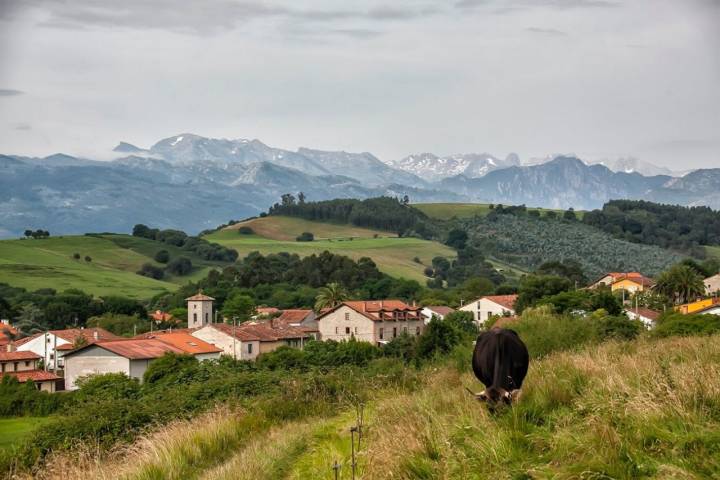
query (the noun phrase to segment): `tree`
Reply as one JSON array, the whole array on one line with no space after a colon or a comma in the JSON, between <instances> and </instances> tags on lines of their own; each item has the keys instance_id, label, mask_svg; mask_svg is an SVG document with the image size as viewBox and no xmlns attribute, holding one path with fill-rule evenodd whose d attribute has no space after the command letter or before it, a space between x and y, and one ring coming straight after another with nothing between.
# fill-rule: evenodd
<instances>
[{"instance_id":1,"label":"tree","mask_svg":"<svg viewBox=\"0 0 720 480\"><path fill-rule=\"evenodd\" d=\"M478 327L474 320L473 313L465 311L454 311L446 315L443 320L451 325L459 331L475 335L478 331Z\"/></svg>"},{"instance_id":2,"label":"tree","mask_svg":"<svg viewBox=\"0 0 720 480\"><path fill-rule=\"evenodd\" d=\"M169 261L170 257L169 253L168 251L163 249L164 250L160 250L155 254L154 258L157 262L165 264Z\"/></svg>"},{"instance_id":3,"label":"tree","mask_svg":"<svg viewBox=\"0 0 720 480\"><path fill-rule=\"evenodd\" d=\"M303 232L302 234L296 237L296 241L301 242L310 242L314 240L314 234L310 232Z\"/></svg>"},{"instance_id":4,"label":"tree","mask_svg":"<svg viewBox=\"0 0 720 480\"><path fill-rule=\"evenodd\" d=\"M238 233L242 235L250 235L254 234L254 230L251 227L247 226L242 226L238 228Z\"/></svg>"},{"instance_id":5,"label":"tree","mask_svg":"<svg viewBox=\"0 0 720 480\"><path fill-rule=\"evenodd\" d=\"M694 269L687 265L678 264L661 274L658 278L655 290L663 294L676 304L686 303L704 295L705 289L702 276Z\"/></svg>"},{"instance_id":6,"label":"tree","mask_svg":"<svg viewBox=\"0 0 720 480\"><path fill-rule=\"evenodd\" d=\"M81 256L78 252L74 253L72 257L76 260L80 260Z\"/></svg>"},{"instance_id":7,"label":"tree","mask_svg":"<svg viewBox=\"0 0 720 480\"><path fill-rule=\"evenodd\" d=\"M572 207L563 213L563 219L565 220L572 221L576 221L577 217L575 212L573 208Z\"/></svg>"},{"instance_id":8,"label":"tree","mask_svg":"<svg viewBox=\"0 0 720 480\"><path fill-rule=\"evenodd\" d=\"M15 327L25 335L31 335L40 332L44 330L44 311L32 303L22 305L19 316L17 317Z\"/></svg>"},{"instance_id":9,"label":"tree","mask_svg":"<svg viewBox=\"0 0 720 480\"><path fill-rule=\"evenodd\" d=\"M162 279L164 276L164 270L161 268L154 265L150 263L144 263L141 267L136 273L139 275L144 276L158 280Z\"/></svg>"},{"instance_id":10,"label":"tree","mask_svg":"<svg viewBox=\"0 0 720 480\"><path fill-rule=\"evenodd\" d=\"M417 353L420 358L431 358L437 353L446 354L456 345L461 341L461 334L451 323L434 319L432 319L427 325L417 344Z\"/></svg>"},{"instance_id":11,"label":"tree","mask_svg":"<svg viewBox=\"0 0 720 480\"><path fill-rule=\"evenodd\" d=\"M178 257L167 264L166 270L172 274L180 276L186 275L192 271L192 264L191 260L186 257Z\"/></svg>"},{"instance_id":12,"label":"tree","mask_svg":"<svg viewBox=\"0 0 720 480\"><path fill-rule=\"evenodd\" d=\"M32 230L28 229L24 231L24 236L28 238L30 238L32 236L33 232Z\"/></svg>"},{"instance_id":13,"label":"tree","mask_svg":"<svg viewBox=\"0 0 720 480\"><path fill-rule=\"evenodd\" d=\"M244 294L237 293L227 300L225 302L222 309L223 316L230 319L246 320L255 310L255 304L253 298Z\"/></svg>"},{"instance_id":14,"label":"tree","mask_svg":"<svg viewBox=\"0 0 720 480\"><path fill-rule=\"evenodd\" d=\"M303 192L299 192L298 197L298 204L303 205L305 202L306 197L304 193Z\"/></svg>"},{"instance_id":15,"label":"tree","mask_svg":"<svg viewBox=\"0 0 720 480\"><path fill-rule=\"evenodd\" d=\"M452 229L448 234L448 238L446 242L447 245L458 250L464 249L465 248L468 237L467 233L463 230L457 229Z\"/></svg>"},{"instance_id":16,"label":"tree","mask_svg":"<svg viewBox=\"0 0 720 480\"><path fill-rule=\"evenodd\" d=\"M92 262L92 258L88 255L87 254L84 258L85 261L89 263L90 262Z\"/></svg>"},{"instance_id":17,"label":"tree","mask_svg":"<svg viewBox=\"0 0 720 480\"><path fill-rule=\"evenodd\" d=\"M315 307L315 311L319 312L326 308L333 308L343 302L348 298L348 293L339 283L333 282L320 289L320 291L316 297Z\"/></svg>"},{"instance_id":18,"label":"tree","mask_svg":"<svg viewBox=\"0 0 720 480\"><path fill-rule=\"evenodd\" d=\"M570 290L571 284L569 280L565 278L554 276L545 276L529 275L521 280L518 297L516 301L515 308L516 312L521 313L526 307L533 306L544 297L554 295L564 291Z\"/></svg>"}]
</instances>

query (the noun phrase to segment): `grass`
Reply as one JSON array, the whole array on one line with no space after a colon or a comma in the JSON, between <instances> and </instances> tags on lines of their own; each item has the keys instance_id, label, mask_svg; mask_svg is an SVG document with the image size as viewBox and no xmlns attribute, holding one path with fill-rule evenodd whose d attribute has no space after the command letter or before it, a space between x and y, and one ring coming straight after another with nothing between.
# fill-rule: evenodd
<instances>
[{"instance_id":1,"label":"grass","mask_svg":"<svg viewBox=\"0 0 720 480\"><path fill-rule=\"evenodd\" d=\"M476 216L486 216L490 211L490 204L462 203L428 203L424 204L413 204L412 206L420 210L430 217L435 219L446 220L455 217L459 219L466 218L470 218ZM548 211L554 211L561 215L565 210L548 209L544 208L528 208L528 210L534 210L539 211L543 214ZM579 219L583 219L584 211L576 211L576 214Z\"/></svg>"},{"instance_id":2,"label":"grass","mask_svg":"<svg viewBox=\"0 0 720 480\"><path fill-rule=\"evenodd\" d=\"M42 288L52 288L58 291L74 288L96 295L120 295L141 299L149 298L160 292L175 290L178 285L203 277L214 264L200 260L178 248L145 239L124 235L105 235L101 236L73 236L53 237L41 240L0 240L0 281L18 287L22 287L32 291ZM196 267L190 275L181 277L169 277L160 281L137 275L136 271L146 262L159 265L152 258L159 249L167 249L173 258L181 255L190 257ZM72 257L77 252L82 258L77 261ZM91 257L91 262L84 261L85 256Z\"/></svg>"},{"instance_id":3,"label":"grass","mask_svg":"<svg viewBox=\"0 0 720 480\"><path fill-rule=\"evenodd\" d=\"M380 270L392 276L416 280L422 283L427 279L423 273L425 266L430 265L434 256L454 257L455 251L441 243L412 238L399 238L389 233L349 226L307 221L293 218L273 216L254 220L219 231L203 237L209 241L218 243L238 251L241 257L253 251L258 251L263 254L287 252L304 256L321 253L326 250L336 254L345 255L357 260L362 257L371 257ZM295 237L304 231L312 232L317 240L310 242L296 242ZM255 233L251 235L238 234L237 228L243 225L251 226ZM414 261L415 256L421 260L421 264Z\"/></svg>"},{"instance_id":4,"label":"grass","mask_svg":"<svg viewBox=\"0 0 720 480\"><path fill-rule=\"evenodd\" d=\"M705 248L708 256L711 258L716 258L714 259L720 260L720 246L706 246Z\"/></svg>"},{"instance_id":5,"label":"grass","mask_svg":"<svg viewBox=\"0 0 720 480\"><path fill-rule=\"evenodd\" d=\"M38 428L49 420L45 417L19 417L15 418L4 418L0 419L0 450L10 449Z\"/></svg>"},{"instance_id":6,"label":"grass","mask_svg":"<svg viewBox=\"0 0 720 480\"><path fill-rule=\"evenodd\" d=\"M629 343L611 343L551 355L532 362L519 403L493 414L464 390L481 388L469 370L469 349L456 367L449 365L425 369L420 389L377 392L367 406L363 441L358 454L358 479L482 479L486 478L547 479L719 478L720 472L720 338L716 336L657 340L643 339ZM221 412L161 429L106 463L69 457L52 464L53 478L125 478L129 479L174 478L234 479L257 478L332 478L332 464L336 459L342 466L340 478L350 478L348 426L355 424L351 409L342 414L279 424L268 427L247 424L245 417Z\"/></svg>"}]
</instances>

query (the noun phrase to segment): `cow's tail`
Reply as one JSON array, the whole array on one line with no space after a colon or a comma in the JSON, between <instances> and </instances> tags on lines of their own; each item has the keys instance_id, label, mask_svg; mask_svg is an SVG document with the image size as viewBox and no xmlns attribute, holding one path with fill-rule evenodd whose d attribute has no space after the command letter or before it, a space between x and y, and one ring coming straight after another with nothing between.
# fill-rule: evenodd
<instances>
[{"instance_id":1,"label":"cow's tail","mask_svg":"<svg viewBox=\"0 0 720 480\"><path fill-rule=\"evenodd\" d=\"M502 341L498 341L496 345L495 352L495 356L493 370L493 382L492 386L499 389L502 385L502 374L503 376L502 367L500 361L501 355Z\"/></svg>"}]
</instances>

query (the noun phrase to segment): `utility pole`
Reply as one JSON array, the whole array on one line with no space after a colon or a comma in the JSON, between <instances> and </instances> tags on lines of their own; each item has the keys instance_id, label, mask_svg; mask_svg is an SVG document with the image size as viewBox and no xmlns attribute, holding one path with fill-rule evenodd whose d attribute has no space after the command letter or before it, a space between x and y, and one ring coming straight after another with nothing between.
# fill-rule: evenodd
<instances>
[{"instance_id":1,"label":"utility pole","mask_svg":"<svg viewBox=\"0 0 720 480\"><path fill-rule=\"evenodd\" d=\"M44 359L43 357L44 363L44 370L47 371L48 369L48 354L47 350L48 336L48 332L46 331L44 335Z\"/></svg>"},{"instance_id":2,"label":"utility pole","mask_svg":"<svg viewBox=\"0 0 720 480\"><path fill-rule=\"evenodd\" d=\"M57 377L58 362L57 347L57 336L54 335L53 338L54 342L53 355L54 355L53 366L54 373Z\"/></svg>"},{"instance_id":3,"label":"utility pole","mask_svg":"<svg viewBox=\"0 0 720 480\"><path fill-rule=\"evenodd\" d=\"M233 330L232 334L233 340L233 356L235 360L237 360L236 347L236 324L237 320L235 316L233 316Z\"/></svg>"}]
</instances>

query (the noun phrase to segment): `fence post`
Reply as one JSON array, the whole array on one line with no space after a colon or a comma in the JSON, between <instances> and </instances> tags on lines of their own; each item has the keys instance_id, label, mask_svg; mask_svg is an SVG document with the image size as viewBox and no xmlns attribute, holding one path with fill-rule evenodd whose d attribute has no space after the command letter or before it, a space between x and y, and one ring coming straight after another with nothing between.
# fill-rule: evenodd
<instances>
[{"instance_id":1,"label":"fence post","mask_svg":"<svg viewBox=\"0 0 720 480\"><path fill-rule=\"evenodd\" d=\"M339 480L339 471L341 467L339 463L338 463L336 459L333 465L332 464L332 468L334 471L334 478L335 480Z\"/></svg>"},{"instance_id":2,"label":"fence post","mask_svg":"<svg viewBox=\"0 0 720 480\"><path fill-rule=\"evenodd\" d=\"M350 428L351 438L351 461L352 479L355 480L356 465L355 450L355 434L358 430L358 426L354 426Z\"/></svg>"}]
</instances>

